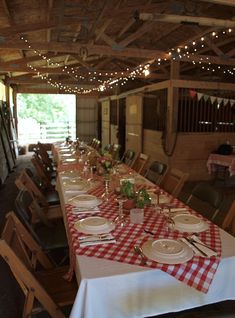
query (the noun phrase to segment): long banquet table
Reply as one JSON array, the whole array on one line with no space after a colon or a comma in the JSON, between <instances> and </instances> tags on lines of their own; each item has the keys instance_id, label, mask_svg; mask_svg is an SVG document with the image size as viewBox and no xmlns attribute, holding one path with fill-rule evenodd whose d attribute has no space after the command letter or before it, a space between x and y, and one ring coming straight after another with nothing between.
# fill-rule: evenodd
<instances>
[{"instance_id":1,"label":"long banquet table","mask_svg":"<svg viewBox=\"0 0 235 318\"><path fill-rule=\"evenodd\" d=\"M222 249L221 258L204 259L195 255L188 265L167 266L150 261L147 266L140 265L140 257L132 252L133 242L141 243L150 238L143 230L147 228L163 237L167 234L163 232L160 220L149 207L145 212L145 222L141 225L133 225L129 224L122 228L117 226L112 233L117 240L117 244L108 244L84 247L80 247L78 242L79 234L74 227L74 222L89 215L71 213L71 207L67 200L67 195L64 187L63 178L64 171L75 172L79 170L79 164L60 165L57 182L57 187L60 197L71 253L71 265L75 272L79 285L78 292L69 318L92 318L96 317L109 318L124 318L145 317L179 311L225 300L235 299L235 238L211 223L210 233L220 235L221 242L212 242L218 251ZM114 204L114 194L108 203L101 205L100 211L97 215L108 217L113 220L117 215L117 208ZM102 193L102 186L98 185L90 192L98 196ZM184 205L173 197L171 201L180 206ZM208 239L209 235L205 234L204 239ZM178 238L173 230L173 237ZM149 186L145 179L142 182Z\"/></svg>"}]
</instances>

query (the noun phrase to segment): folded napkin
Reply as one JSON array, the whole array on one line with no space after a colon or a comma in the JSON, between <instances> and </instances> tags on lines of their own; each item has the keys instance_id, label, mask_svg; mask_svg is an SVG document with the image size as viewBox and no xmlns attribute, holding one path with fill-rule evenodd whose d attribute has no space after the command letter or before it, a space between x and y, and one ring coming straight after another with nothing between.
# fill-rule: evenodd
<instances>
[{"instance_id":1,"label":"folded napkin","mask_svg":"<svg viewBox=\"0 0 235 318\"><path fill-rule=\"evenodd\" d=\"M87 213L96 213L100 212L100 209L97 207L90 209L92 208L83 208L76 207L72 208L72 213L76 214Z\"/></svg>"},{"instance_id":2,"label":"folded napkin","mask_svg":"<svg viewBox=\"0 0 235 318\"><path fill-rule=\"evenodd\" d=\"M105 235L103 234L101 235L93 235L85 237L81 237L77 240L79 240L80 247L90 246L94 245L107 244L112 243L116 243L116 239L110 234Z\"/></svg>"},{"instance_id":3,"label":"folded napkin","mask_svg":"<svg viewBox=\"0 0 235 318\"><path fill-rule=\"evenodd\" d=\"M182 207L180 208L172 208L170 209L171 213L174 213L174 216L178 214L188 214L190 213L187 208ZM163 208L163 214L164 212L168 213L169 211L169 209L167 208Z\"/></svg>"},{"instance_id":4,"label":"folded napkin","mask_svg":"<svg viewBox=\"0 0 235 318\"><path fill-rule=\"evenodd\" d=\"M180 240L189 246L193 250L195 255L205 257L217 256L217 252L213 250L209 247L204 244L197 236L193 235L189 238L192 238L193 239L193 243L191 243L185 238L181 238ZM207 255L202 255L204 254L202 253L203 252ZM201 253L200 250L202 251Z\"/></svg>"}]
</instances>

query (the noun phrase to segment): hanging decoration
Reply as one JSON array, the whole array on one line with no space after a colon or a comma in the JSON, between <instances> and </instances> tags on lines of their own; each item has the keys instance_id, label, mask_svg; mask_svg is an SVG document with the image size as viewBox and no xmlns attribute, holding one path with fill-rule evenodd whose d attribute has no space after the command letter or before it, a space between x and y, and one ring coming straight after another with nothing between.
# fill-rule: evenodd
<instances>
[{"instance_id":1,"label":"hanging decoration","mask_svg":"<svg viewBox=\"0 0 235 318\"><path fill-rule=\"evenodd\" d=\"M189 89L189 96L192 98L197 98L198 102L199 101L202 99L204 99L205 102L206 100L207 102L208 98L213 105L216 101L217 102L217 106L220 105L226 106L229 102L232 108L235 103L235 99L224 98L215 96L213 96L199 92L198 92L195 90L191 89L190 91Z\"/></svg>"}]
</instances>

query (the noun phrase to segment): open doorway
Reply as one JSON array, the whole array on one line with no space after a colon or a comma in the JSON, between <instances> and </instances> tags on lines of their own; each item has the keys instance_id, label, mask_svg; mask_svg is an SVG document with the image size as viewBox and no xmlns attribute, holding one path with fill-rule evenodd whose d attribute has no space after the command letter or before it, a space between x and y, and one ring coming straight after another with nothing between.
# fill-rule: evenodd
<instances>
[{"instance_id":1,"label":"open doorway","mask_svg":"<svg viewBox=\"0 0 235 318\"><path fill-rule=\"evenodd\" d=\"M76 137L76 96L71 94L19 94L17 96L17 105L18 127L18 140L20 145L36 144L39 141L43 143L52 143L52 142L64 140L68 137L74 140Z\"/></svg>"}]
</instances>

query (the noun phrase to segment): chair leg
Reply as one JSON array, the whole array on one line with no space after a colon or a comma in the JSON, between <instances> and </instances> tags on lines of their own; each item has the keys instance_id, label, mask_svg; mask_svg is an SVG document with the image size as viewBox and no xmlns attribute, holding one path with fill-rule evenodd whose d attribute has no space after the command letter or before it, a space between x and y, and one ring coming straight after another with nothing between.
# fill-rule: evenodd
<instances>
[{"instance_id":1,"label":"chair leg","mask_svg":"<svg viewBox=\"0 0 235 318\"><path fill-rule=\"evenodd\" d=\"M28 292L26 296L25 302L23 310L22 318L27 318L31 317L33 309L34 300L34 296L32 292Z\"/></svg>"}]
</instances>

